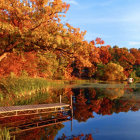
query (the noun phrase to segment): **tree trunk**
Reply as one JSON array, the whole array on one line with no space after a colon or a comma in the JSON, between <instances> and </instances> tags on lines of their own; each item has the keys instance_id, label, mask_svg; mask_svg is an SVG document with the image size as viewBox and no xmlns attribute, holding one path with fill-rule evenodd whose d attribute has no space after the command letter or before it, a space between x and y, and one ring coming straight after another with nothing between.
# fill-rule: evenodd
<instances>
[{"instance_id":1,"label":"tree trunk","mask_svg":"<svg viewBox=\"0 0 140 140\"><path fill-rule=\"evenodd\" d=\"M10 53L5 53L0 56L0 61L2 61L2 59L3 59Z\"/></svg>"}]
</instances>

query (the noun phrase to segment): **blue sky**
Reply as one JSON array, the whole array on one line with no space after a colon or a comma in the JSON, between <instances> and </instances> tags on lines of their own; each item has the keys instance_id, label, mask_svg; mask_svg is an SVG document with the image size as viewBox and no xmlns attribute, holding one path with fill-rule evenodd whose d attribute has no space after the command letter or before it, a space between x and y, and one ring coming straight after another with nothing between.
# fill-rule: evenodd
<instances>
[{"instance_id":1,"label":"blue sky","mask_svg":"<svg viewBox=\"0 0 140 140\"><path fill-rule=\"evenodd\" d=\"M101 37L105 42L107 44L112 46L117 45L120 47L135 48L140 48L140 0L62 0L67 2L71 5L69 10L64 21L70 23L72 26L80 28L82 31L86 29L87 33L85 37L85 39L89 41L93 40L97 37Z\"/></svg>"}]
</instances>

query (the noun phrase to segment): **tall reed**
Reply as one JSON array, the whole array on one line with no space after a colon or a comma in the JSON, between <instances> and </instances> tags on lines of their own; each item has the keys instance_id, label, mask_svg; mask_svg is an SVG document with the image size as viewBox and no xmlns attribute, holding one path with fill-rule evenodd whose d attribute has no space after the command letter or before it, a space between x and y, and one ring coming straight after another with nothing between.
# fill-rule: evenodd
<instances>
[{"instance_id":1,"label":"tall reed","mask_svg":"<svg viewBox=\"0 0 140 140\"><path fill-rule=\"evenodd\" d=\"M2 128L4 129L0 128L0 140L15 140L15 136L11 137L13 136L10 136L10 133L8 129L6 128Z\"/></svg>"}]
</instances>

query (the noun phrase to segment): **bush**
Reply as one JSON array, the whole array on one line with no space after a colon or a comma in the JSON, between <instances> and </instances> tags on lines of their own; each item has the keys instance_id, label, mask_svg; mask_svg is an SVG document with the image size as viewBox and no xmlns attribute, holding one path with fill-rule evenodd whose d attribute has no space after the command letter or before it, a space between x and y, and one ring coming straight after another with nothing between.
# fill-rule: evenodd
<instances>
[{"instance_id":1,"label":"bush","mask_svg":"<svg viewBox=\"0 0 140 140\"><path fill-rule=\"evenodd\" d=\"M124 71L123 67L118 64L116 64L111 62L109 63L105 66L105 71L104 76L106 80L126 80L126 77L123 72L124 72Z\"/></svg>"}]
</instances>

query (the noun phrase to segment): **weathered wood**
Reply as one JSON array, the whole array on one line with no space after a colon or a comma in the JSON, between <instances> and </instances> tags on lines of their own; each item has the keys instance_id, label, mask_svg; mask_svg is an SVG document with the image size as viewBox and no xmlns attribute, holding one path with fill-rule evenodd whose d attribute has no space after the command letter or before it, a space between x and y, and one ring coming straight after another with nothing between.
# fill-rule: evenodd
<instances>
[{"instance_id":1,"label":"weathered wood","mask_svg":"<svg viewBox=\"0 0 140 140\"><path fill-rule=\"evenodd\" d=\"M63 103L61 102L62 98L61 100L61 94L60 97L60 103Z\"/></svg>"},{"instance_id":2,"label":"weathered wood","mask_svg":"<svg viewBox=\"0 0 140 140\"><path fill-rule=\"evenodd\" d=\"M36 110L43 109L58 108L65 107L69 107L69 104L61 103L57 103L53 104L46 104L32 105L28 105L16 106L4 107L0 107L0 113L5 113L12 112L21 111Z\"/></svg>"}]
</instances>

